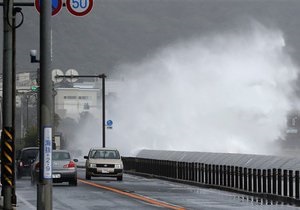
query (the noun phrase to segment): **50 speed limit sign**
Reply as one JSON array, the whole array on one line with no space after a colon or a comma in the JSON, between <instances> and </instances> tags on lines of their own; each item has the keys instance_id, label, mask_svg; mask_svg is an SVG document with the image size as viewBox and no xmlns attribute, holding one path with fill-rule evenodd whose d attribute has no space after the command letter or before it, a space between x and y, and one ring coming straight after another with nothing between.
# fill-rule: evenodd
<instances>
[{"instance_id":1,"label":"50 speed limit sign","mask_svg":"<svg viewBox=\"0 0 300 210\"><path fill-rule=\"evenodd\" d=\"M67 0L66 2L66 6L69 12L74 15L77 16L83 16L87 14L92 10L93 4L93 0Z\"/></svg>"}]
</instances>

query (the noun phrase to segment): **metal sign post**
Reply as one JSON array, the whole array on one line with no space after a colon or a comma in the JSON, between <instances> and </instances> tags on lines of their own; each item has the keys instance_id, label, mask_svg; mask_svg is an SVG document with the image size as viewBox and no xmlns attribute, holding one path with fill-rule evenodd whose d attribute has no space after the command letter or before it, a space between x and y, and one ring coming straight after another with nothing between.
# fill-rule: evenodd
<instances>
[{"instance_id":1,"label":"metal sign post","mask_svg":"<svg viewBox=\"0 0 300 210\"><path fill-rule=\"evenodd\" d=\"M51 76L52 78L51 67L51 26L51 18L52 6L51 1L46 0L41 3L40 22L40 102L39 106L40 116L39 128L41 140L40 147L40 167L39 180L37 192L37 210L52 210L52 178L51 176L52 172L51 168L52 164L52 160L51 156L52 152L52 120L53 108L52 87L52 83ZM50 138L50 144L48 143Z\"/></svg>"}]
</instances>

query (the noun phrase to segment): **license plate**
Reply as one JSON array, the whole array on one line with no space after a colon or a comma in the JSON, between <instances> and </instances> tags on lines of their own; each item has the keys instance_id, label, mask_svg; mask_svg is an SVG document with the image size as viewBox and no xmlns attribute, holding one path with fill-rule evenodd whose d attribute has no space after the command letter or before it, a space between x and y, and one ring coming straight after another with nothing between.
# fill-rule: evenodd
<instances>
[{"instance_id":1,"label":"license plate","mask_svg":"<svg viewBox=\"0 0 300 210\"><path fill-rule=\"evenodd\" d=\"M52 178L60 178L62 176L59 174L52 174Z\"/></svg>"},{"instance_id":2,"label":"license plate","mask_svg":"<svg viewBox=\"0 0 300 210\"><path fill-rule=\"evenodd\" d=\"M102 173L109 173L109 171L105 169L102 169Z\"/></svg>"}]
</instances>

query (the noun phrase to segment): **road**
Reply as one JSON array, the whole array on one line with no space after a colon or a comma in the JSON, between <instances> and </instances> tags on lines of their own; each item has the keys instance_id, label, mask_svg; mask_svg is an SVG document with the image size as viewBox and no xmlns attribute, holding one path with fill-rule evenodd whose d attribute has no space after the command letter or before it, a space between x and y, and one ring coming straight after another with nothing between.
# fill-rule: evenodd
<instances>
[{"instance_id":1,"label":"road","mask_svg":"<svg viewBox=\"0 0 300 210\"><path fill-rule=\"evenodd\" d=\"M58 210L80 210L119 209L123 210L142 209L183 209L216 210L220 209L225 210L240 210L256 209L263 210L267 209L296 210L300 210L300 208L281 204L270 203L256 199L251 196L246 196L238 194L211 189L206 189L198 187L156 179L141 177L125 174L122 183L112 178L93 178L89 181L84 179L84 169L78 168L78 175L79 182L77 187L69 186L65 183L59 184L54 184L53 189L53 209ZM31 210L36 209L36 186L31 186L29 177L25 177L16 182L16 189L18 201L17 209L26 210Z\"/></svg>"}]
</instances>

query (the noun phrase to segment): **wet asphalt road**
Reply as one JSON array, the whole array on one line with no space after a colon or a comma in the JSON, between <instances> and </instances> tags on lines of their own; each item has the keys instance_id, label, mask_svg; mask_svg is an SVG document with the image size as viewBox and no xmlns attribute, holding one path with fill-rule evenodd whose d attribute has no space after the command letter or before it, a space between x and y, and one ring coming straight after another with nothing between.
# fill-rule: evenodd
<instances>
[{"instance_id":1,"label":"wet asphalt road","mask_svg":"<svg viewBox=\"0 0 300 210\"><path fill-rule=\"evenodd\" d=\"M82 210L119 209L123 210L136 209L188 209L211 210L232 210L237 209L242 210L255 209L263 210L267 209L282 210L300 210L300 207L296 207L264 201L248 196L211 189L206 189L198 187L151 178L147 178L130 175L125 174L122 183L113 178L92 178L92 180L87 182L84 178L84 169L78 169L78 178L80 179L77 187L68 186L67 183L58 184L54 184L53 189L53 209L58 210ZM26 177L16 182L16 189L18 202L17 209L26 210L31 210L36 209L36 196L37 198L36 186L31 186L29 177Z\"/></svg>"}]
</instances>

